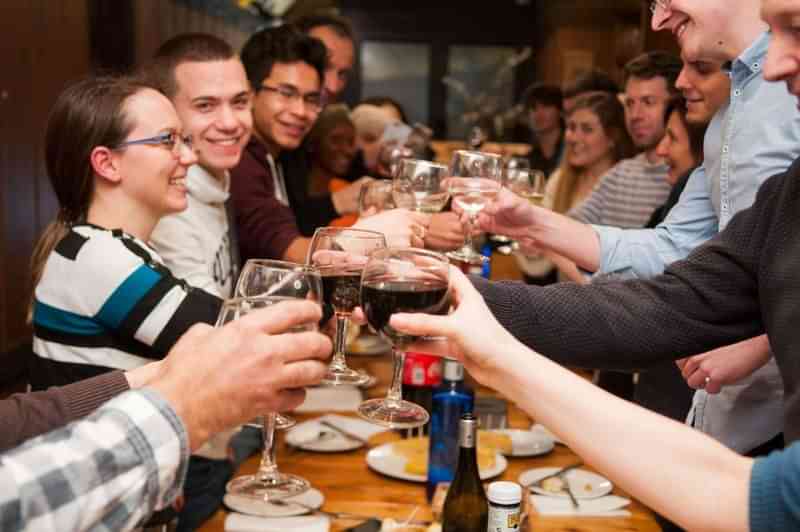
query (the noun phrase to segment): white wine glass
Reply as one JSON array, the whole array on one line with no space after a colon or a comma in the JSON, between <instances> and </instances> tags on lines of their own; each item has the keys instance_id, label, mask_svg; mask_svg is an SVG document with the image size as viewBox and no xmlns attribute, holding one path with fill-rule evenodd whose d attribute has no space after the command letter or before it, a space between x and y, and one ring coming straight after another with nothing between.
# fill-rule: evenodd
<instances>
[{"instance_id":1,"label":"white wine glass","mask_svg":"<svg viewBox=\"0 0 800 532\"><path fill-rule=\"evenodd\" d=\"M385 398L373 399L361 403L358 409L359 416L373 423L392 428L410 428L422 426L429 421L429 415L423 407L402 399L402 375L404 360L404 346L418 339L395 331L389 324L392 314L400 312L444 314L449 310L449 262L444 255L431 251L414 248L387 248L372 253L362 275L361 290L361 305L369 325L392 344L393 369L391 385Z\"/></svg>"},{"instance_id":2,"label":"white wine glass","mask_svg":"<svg viewBox=\"0 0 800 532\"><path fill-rule=\"evenodd\" d=\"M527 200L532 204L538 206L542 206L544 200L546 183L544 174L541 170L525 169L515 169L506 171L505 185L510 191Z\"/></svg>"},{"instance_id":3,"label":"white wine glass","mask_svg":"<svg viewBox=\"0 0 800 532\"><path fill-rule=\"evenodd\" d=\"M414 159L402 159L398 164L397 171L392 182L392 193L396 206L425 213L436 213L441 211L447 203L449 198L449 192L445 184L448 174L448 167L443 165L424 160Z\"/></svg>"},{"instance_id":4,"label":"white wine glass","mask_svg":"<svg viewBox=\"0 0 800 532\"><path fill-rule=\"evenodd\" d=\"M226 487L227 493L259 500L265 502L283 499L304 493L310 488L310 483L302 477L280 472L276 460L275 431L276 413L272 412L262 415L263 447L261 462L255 474L239 476L229 481ZM286 296L268 295L264 296L236 298L224 301L217 322L218 328L251 312L297 298ZM304 294L299 298L314 300L321 295L321 280L316 272L306 275L295 271L285 282L304 287ZM288 332L299 332L317 329L317 323L312 322L294 327Z\"/></svg>"},{"instance_id":5,"label":"white wine glass","mask_svg":"<svg viewBox=\"0 0 800 532\"><path fill-rule=\"evenodd\" d=\"M382 233L358 229L334 227L323 227L316 230L312 239L308 253L307 264L314 267L321 274L323 301L335 311L336 327L333 356L327 373L322 383L328 385L349 385L360 386L366 384L372 377L366 373L349 368L346 363L345 354L346 334L350 315L359 302L361 275L370 253L376 250L386 248L386 240Z\"/></svg>"},{"instance_id":6,"label":"white wine glass","mask_svg":"<svg viewBox=\"0 0 800 532\"><path fill-rule=\"evenodd\" d=\"M486 205L496 197L501 187L502 169L502 159L500 155L474 151L458 150L453 153L449 170L448 187L450 195L453 201L453 205L467 214L467 222L464 227L465 237L464 245L459 249L446 254L452 259L469 264L480 264L489 259L475 251L472 240L472 229L477 219L478 214L484 209Z\"/></svg>"}]
</instances>

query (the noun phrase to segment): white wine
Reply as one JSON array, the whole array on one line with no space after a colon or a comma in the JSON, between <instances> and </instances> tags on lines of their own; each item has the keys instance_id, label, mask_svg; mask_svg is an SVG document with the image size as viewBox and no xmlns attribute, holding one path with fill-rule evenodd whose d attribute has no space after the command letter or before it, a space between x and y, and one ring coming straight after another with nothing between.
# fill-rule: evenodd
<instances>
[{"instance_id":1,"label":"white wine","mask_svg":"<svg viewBox=\"0 0 800 532\"><path fill-rule=\"evenodd\" d=\"M507 188L517 195L527 200L532 204L536 206L543 206L544 198L544 193L537 190L529 186L516 184L512 184Z\"/></svg>"},{"instance_id":2,"label":"white wine","mask_svg":"<svg viewBox=\"0 0 800 532\"><path fill-rule=\"evenodd\" d=\"M486 532L488 525L488 501L479 474L476 450L477 421L472 413L465 413L460 420L458 463L453 481L448 491L443 508L443 516L442 532Z\"/></svg>"},{"instance_id":3,"label":"white wine","mask_svg":"<svg viewBox=\"0 0 800 532\"><path fill-rule=\"evenodd\" d=\"M498 190L494 189L489 189L477 190L473 188L457 188L452 191L453 201L456 206L466 212L470 215L474 216L484 209L488 203L496 198Z\"/></svg>"}]
</instances>

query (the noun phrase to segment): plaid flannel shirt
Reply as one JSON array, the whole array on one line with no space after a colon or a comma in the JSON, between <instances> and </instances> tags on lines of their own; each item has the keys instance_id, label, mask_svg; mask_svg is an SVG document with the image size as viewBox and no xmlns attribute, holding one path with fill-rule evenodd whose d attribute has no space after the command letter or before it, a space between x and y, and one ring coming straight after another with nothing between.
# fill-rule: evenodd
<instances>
[{"instance_id":1,"label":"plaid flannel shirt","mask_svg":"<svg viewBox=\"0 0 800 532\"><path fill-rule=\"evenodd\" d=\"M29 441L25 444L0 456L0 531L28 530L37 532L50 531L85 530L111 531L128 530L142 525L152 512L171 503L181 491L189 458L188 438L183 424L167 402L153 391L147 389L127 392L108 402L88 417Z\"/></svg>"}]
</instances>

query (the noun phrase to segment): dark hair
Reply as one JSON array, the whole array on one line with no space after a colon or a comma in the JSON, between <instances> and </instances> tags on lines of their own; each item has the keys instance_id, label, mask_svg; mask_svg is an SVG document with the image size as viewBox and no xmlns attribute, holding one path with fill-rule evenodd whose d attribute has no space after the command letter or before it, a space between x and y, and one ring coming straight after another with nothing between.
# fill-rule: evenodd
<instances>
[{"instance_id":1,"label":"dark hair","mask_svg":"<svg viewBox=\"0 0 800 532\"><path fill-rule=\"evenodd\" d=\"M542 83L534 83L527 88L523 95L523 102L525 107L529 109L534 107L536 104L540 104L555 107L562 111L563 103L562 91L558 86Z\"/></svg>"},{"instance_id":2,"label":"dark hair","mask_svg":"<svg viewBox=\"0 0 800 532\"><path fill-rule=\"evenodd\" d=\"M395 108L400 116L401 122L408 124L407 116L401 104L396 100L387 96L375 96L364 99L359 103L364 104L368 104L380 107L388 105Z\"/></svg>"},{"instance_id":3,"label":"dark hair","mask_svg":"<svg viewBox=\"0 0 800 532\"><path fill-rule=\"evenodd\" d=\"M150 83L169 98L173 97L178 89L175 77L175 69L181 64L187 62L199 62L224 61L236 57L236 52L227 42L213 35L202 33L185 33L172 38L163 43L157 50L152 61L145 69L144 73Z\"/></svg>"},{"instance_id":4,"label":"dark hair","mask_svg":"<svg viewBox=\"0 0 800 532\"><path fill-rule=\"evenodd\" d=\"M641 54L628 62L624 67L625 79L625 85L632 78L648 80L657 77L661 77L665 80L668 91L672 94L678 93L675 83L682 68L683 64L679 57L662 51L653 51Z\"/></svg>"},{"instance_id":5,"label":"dark hair","mask_svg":"<svg viewBox=\"0 0 800 532\"><path fill-rule=\"evenodd\" d=\"M703 161L704 155L703 151L704 137L708 123L698 124L691 124L686 120L687 110L686 99L680 95L670 100L665 110L665 123L673 113L677 114L688 135L690 150L698 165Z\"/></svg>"},{"instance_id":6,"label":"dark hair","mask_svg":"<svg viewBox=\"0 0 800 532\"><path fill-rule=\"evenodd\" d=\"M66 235L69 226L85 220L94 191L94 173L90 160L92 150L98 146L114 147L122 142L134 127L125 111L125 103L132 96L149 87L140 80L130 78L108 77L93 77L84 79L67 87L58 97L50 113L45 132L45 160L48 177L58 199L59 209L56 219L47 226L34 248L31 265L33 288L38 284L46 260L59 241Z\"/></svg>"},{"instance_id":7,"label":"dark hair","mask_svg":"<svg viewBox=\"0 0 800 532\"><path fill-rule=\"evenodd\" d=\"M336 15L328 13L312 13L301 17L293 23L301 32L306 33L317 27L329 27L338 35L351 41L355 41L355 35L351 24L346 18Z\"/></svg>"},{"instance_id":8,"label":"dark hair","mask_svg":"<svg viewBox=\"0 0 800 532\"><path fill-rule=\"evenodd\" d=\"M609 75L600 70L592 69L578 74L575 78L564 85L562 91L563 98L573 98L581 94L594 91L605 92L616 94L620 92L618 86Z\"/></svg>"},{"instance_id":9,"label":"dark hair","mask_svg":"<svg viewBox=\"0 0 800 532\"><path fill-rule=\"evenodd\" d=\"M275 63L288 63L303 62L313 67L318 74L321 84L324 79L324 74L327 63L327 50L322 42L301 32L291 24L278 27L263 29L253 34L247 41L241 51L241 57L249 82L254 90L258 90L264 79L268 78Z\"/></svg>"}]
</instances>

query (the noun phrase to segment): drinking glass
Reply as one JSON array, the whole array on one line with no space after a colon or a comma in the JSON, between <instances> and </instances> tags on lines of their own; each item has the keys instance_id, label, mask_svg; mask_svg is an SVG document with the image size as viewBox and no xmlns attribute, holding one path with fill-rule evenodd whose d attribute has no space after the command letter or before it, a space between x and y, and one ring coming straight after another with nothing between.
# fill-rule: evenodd
<instances>
[{"instance_id":1,"label":"drinking glass","mask_svg":"<svg viewBox=\"0 0 800 532\"><path fill-rule=\"evenodd\" d=\"M359 217L365 217L373 215L386 210L392 209L396 207L392 194L392 181L383 179L366 182L361 188L359 194L359 201L358 205Z\"/></svg>"},{"instance_id":2,"label":"drinking glass","mask_svg":"<svg viewBox=\"0 0 800 532\"><path fill-rule=\"evenodd\" d=\"M306 266L284 261L261 259L249 259L245 264L239 277L235 290L235 297L283 296L293 298L298 297L298 293L293 285L282 283L284 281L292 283L292 276L288 275L286 271L295 271L301 274L318 275L314 270ZM296 425L296 421L292 417L276 413L275 429L284 430ZM316 291L317 300L321 299L321 289Z\"/></svg>"},{"instance_id":3,"label":"drinking glass","mask_svg":"<svg viewBox=\"0 0 800 532\"><path fill-rule=\"evenodd\" d=\"M448 187L454 205L467 213L468 219L465 225L465 241L463 247L446 255L452 259L471 264L479 264L489 259L474 250L472 240L472 229L479 213L487 204L495 198L501 186L502 168L502 158L498 155L472 151L458 150L453 153L449 170Z\"/></svg>"},{"instance_id":4,"label":"drinking glass","mask_svg":"<svg viewBox=\"0 0 800 532\"><path fill-rule=\"evenodd\" d=\"M263 414L262 426L264 446L259 467L255 474L236 477L226 484L227 493L257 499L264 502L281 499L301 494L310 488L309 482L302 477L279 472L276 460L275 432L276 412ZM318 301L321 294L321 281L318 274L299 271L293 272L289 270L289 276L278 282L299 286L297 297L282 295L267 295L256 297L233 298L224 302L217 321L218 328L250 312L287 300L299 298ZM317 324L313 322L291 328L291 333L317 329Z\"/></svg>"},{"instance_id":5,"label":"drinking glass","mask_svg":"<svg viewBox=\"0 0 800 532\"><path fill-rule=\"evenodd\" d=\"M398 164L397 170L392 183L392 195L397 206L425 213L435 213L441 211L447 203L449 196L447 188L443 185L448 175L448 170L447 166L423 160L413 159L402 159Z\"/></svg>"},{"instance_id":6,"label":"drinking glass","mask_svg":"<svg viewBox=\"0 0 800 532\"><path fill-rule=\"evenodd\" d=\"M534 205L538 206L542 206L545 194L545 178L544 173L539 170L525 169L515 169L506 171L505 185L510 191L527 200Z\"/></svg>"},{"instance_id":7,"label":"drinking glass","mask_svg":"<svg viewBox=\"0 0 800 532\"><path fill-rule=\"evenodd\" d=\"M359 302L359 294L362 272L370 253L378 249L386 248L386 240L382 233L351 228L323 227L316 230L311 242L306 263L321 273L323 301L334 309L336 320L336 328L333 357L326 375L322 382L328 385L363 385L372 378L364 372L359 372L348 367L345 358L346 333L350 315Z\"/></svg>"},{"instance_id":8,"label":"drinking glass","mask_svg":"<svg viewBox=\"0 0 800 532\"><path fill-rule=\"evenodd\" d=\"M379 173L385 177L390 179L394 177L396 173L399 161L406 158L414 158L415 154L414 150L406 145L400 144L396 141L389 141L382 145L379 151L377 159L377 168Z\"/></svg>"},{"instance_id":9,"label":"drinking glass","mask_svg":"<svg viewBox=\"0 0 800 532\"><path fill-rule=\"evenodd\" d=\"M402 375L404 360L404 346L418 339L395 331L389 324L392 313L403 312L445 314L449 308L449 262L445 256L435 252L414 248L387 248L372 253L362 275L361 290L361 304L368 322L379 334L392 343L393 368L391 385L385 398L368 400L360 404L358 414L373 423L392 428L411 428L424 425L429 419L429 415L424 408L412 402L402 400Z\"/></svg>"},{"instance_id":10,"label":"drinking glass","mask_svg":"<svg viewBox=\"0 0 800 532\"><path fill-rule=\"evenodd\" d=\"M508 177L510 174L520 170L526 170L530 169L530 162L527 158L518 156L508 156L505 161L503 169L503 173L502 182L504 186L508 186ZM497 247L497 251L506 255L511 253L516 244L512 239L507 236L499 234L494 234L489 238L493 241L503 244Z\"/></svg>"}]
</instances>

